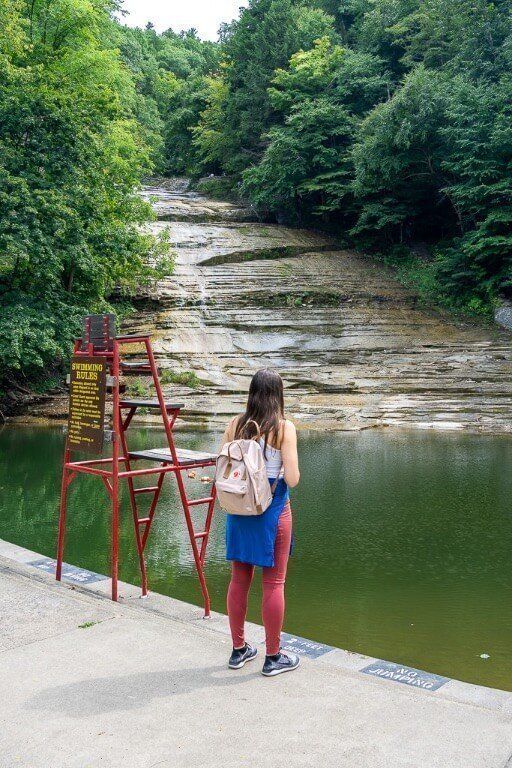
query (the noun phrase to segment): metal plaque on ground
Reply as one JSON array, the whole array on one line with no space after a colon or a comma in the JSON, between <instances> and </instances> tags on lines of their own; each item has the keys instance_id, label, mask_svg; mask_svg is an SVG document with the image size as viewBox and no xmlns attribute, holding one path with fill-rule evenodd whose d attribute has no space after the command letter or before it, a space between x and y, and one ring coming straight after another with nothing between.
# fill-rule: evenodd
<instances>
[{"instance_id":1,"label":"metal plaque on ground","mask_svg":"<svg viewBox=\"0 0 512 768\"><path fill-rule=\"evenodd\" d=\"M106 358L94 356L77 356L72 357L70 380L70 399L68 429L68 446L70 450L85 451L91 453L101 453L104 439L104 422L107 364Z\"/></svg>"},{"instance_id":2,"label":"metal plaque on ground","mask_svg":"<svg viewBox=\"0 0 512 768\"><path fill-rule=\"evenodd\" d=\"M300 655L315 659L334 649L333 647L297 636L286 633L282 633L281 640L282 648L292 651Z\"/></svg>"},{"instance_id":3,"label":"metal plaque on ground","mask_svg":"<svg viewBox=\"0 0 512 768\"><path fill-rule=\"evenodd\" d=\"M88 584L107 579L105 575L100 574L65 563L63 563L62 570L62 576L65 580L79 584ZM55 574L56 566L56 560L49 558L42 558L42 559L30 562L29 565L49 573Z\"/></svg>"},{"instance_id":4,"label":"metal plaque on ground","mask_svg":"<svg viewBox=\"0 0 512 768\"><path fill-rule=\"evenodd\" d=\"M435 691L448 682L449 678L391 662L381 661L377 661L360 670L364 673L426 690Z\"/></svg>"}]
</instances>

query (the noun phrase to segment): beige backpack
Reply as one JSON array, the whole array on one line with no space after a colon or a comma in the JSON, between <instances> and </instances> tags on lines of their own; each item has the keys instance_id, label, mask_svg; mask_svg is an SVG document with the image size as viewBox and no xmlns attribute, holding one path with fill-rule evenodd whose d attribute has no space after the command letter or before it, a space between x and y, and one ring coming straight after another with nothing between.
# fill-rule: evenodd
<instances>
[{"instance_id":1,"label":"beige backpack","mask_svg":"<svg viewBox=\"0 0 512 768\"><path fill-rule=\"evenodd\" d=\"M217 459L215 475L215 483L217 491L217 497L222 508L229 514L250 516L255 515L260 515L270 506L278 480L277 477L271 488L267 475L262 448L254 439L237 439L224 444Z\"/></svg>"}]
</instances>

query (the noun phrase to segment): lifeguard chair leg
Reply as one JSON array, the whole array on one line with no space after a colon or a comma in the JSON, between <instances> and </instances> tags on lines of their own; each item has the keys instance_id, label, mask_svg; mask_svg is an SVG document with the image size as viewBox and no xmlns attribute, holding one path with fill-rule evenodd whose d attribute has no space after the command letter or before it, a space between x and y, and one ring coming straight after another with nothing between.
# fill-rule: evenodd
<instances>
[{"instance_id":1,"label":"lifeguard chair leg","mask_svg":"<svg viewBox=\"0 0 512 768\"><path fill-rule=\"evenodd\" d=\"M139 526L138 510L136 501L134 485L132 477L128 477L127 480L130 502L134 524L135 536L142 582L142 596L147 596L147 578L146 567L143 552L142 541ZM131 464L127 444L126 435L126 431L136 410L134 407L129 412L125 420L123 421L121 412L119 415L121 447L124 459L125 471L131 471Z\"/></svg>"},{"instance_id":2,"label":"lifeguard chair leg","mask_svg":"<svg viewBox=\"0 0 512 768\"><path fill-rule=\"evenodd\" d=\"M146 597L148 593L148 580L144 552L164 479L164 473L160 473L155 486L143 488L135 488L132 477L128 476L127 480L135 534L135 538L141 575L141 581L142 597ZM127 442L126 432L136 410L134 406L124 420L120 412L120 432L121 446L126 471L131 471L131 464ZM138 506L136 496L143 493L154 493L147 516L143 518L139 518ZM178 413L174 412L170 423L172 427Z\"/></svg>"},{"instance_id":3,"label":"lifeguard chair leg","mask_svg":"<svg viewBox=\"0 0 512 768\"><path fill-rule=\"evenodd\" d=\"M64 548L66 525L67 499L68 477L68 471L65 465L62 472L61 490L59 513L58 539L56 569L56 580L61 581L62 573L62 567ZM67 456L64 461L66 465L67 460Z\"/></svg>"},{"instance_id":4,"label":"lifeguard chair leg","mask_svg":"<svg viewBox=\"0 0 512 768\"><path fill-rule=\"evenodd\" d=\"M59 510L58 539L57 548L56 571L56 580L61 581L64 550L66 531L67 505L67 498L68 488L77 473L67 467L67 465L70 461L70 453L66 439L66 444L65 448L61 484L61 488Z\"/></svg>"},{"instance_id":5,"label":"lifeguard chair leg","mask_svg":"<svg viewBox=\"0 0 512 768\"><path fill-rule=\"evenodd\" d=\"M113 348L112 371L115 383L113 390L113 436L114 438L112 456L112 476L111 480L112 490L112 525L111 534L112 538L111 547L111 594L113 602L118 600L118 577L119 555L119 453L120 443L119 438L120 432L119 385L119 375L120 371L119 358L119 345L114 339Z\"/></svg>"},{"instance_id":6,"label":"lifeguard chair leg","mask_svg":"<svg viewBox=\"0 0 512 768\"><path fill-rule=\"evenodd\" d=\"M181 477L181 473L177 473L178 484L185 514L185 518L193 552L194 559L200 583L204 604L204 618L210 618L210 599L204 572L203 564L197 542L198 537L203 539L208 535L204 531L199 534L195 533L186 497L183 501L184 491L184 485Z\"/></svg>"},{"instance_id":7,"label":"lifeguard chair leg","mask_svg":"<svg viewBox=\"0 0 512 768\"><path fill-rule=\"evenodd\" d=\"M216 489L214 484L211 491L211 500L208 505L207 512L204 529L206 535L202 538L200 552L200 556L201 564L204 566L206 554L206 550L209 538L210 529L215 505L216 497Z\"/></svg>"},{"instance_id":8,"label":"lifeguard chair leg","mask_svg":"<svg viewBox=\"0 0 512 768\"><path fill-rule=\"evenodd\" d=\"M205 618L210 617L210 599L204 572L204 566L206 551L206 547L209 535L211 519L215 502L215 490L212 489L210 500L208 504L207 512L204 529L198 533L195 532L194 526L191 515L190 507L197 505L197 501L203 500L189 500L186 494L186 490L181 471L177 471L176 475L179 491L196 567L203 596L204 604ZM199 549L197 542L201 538L201 548Z\"/></svg>"}]
</instances>

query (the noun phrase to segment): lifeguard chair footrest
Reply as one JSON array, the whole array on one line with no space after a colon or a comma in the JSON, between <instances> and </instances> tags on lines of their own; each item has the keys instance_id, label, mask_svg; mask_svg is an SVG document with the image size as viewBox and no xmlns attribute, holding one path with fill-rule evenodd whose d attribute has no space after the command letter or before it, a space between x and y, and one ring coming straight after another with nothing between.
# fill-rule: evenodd
<instances>
[{"instance_id":1,"label":"lifeguard chair footrest","mask_svg":"<svg viewBox=\"0 0 512 768\"><path fill-rule=\"evenodd\" d=\"M136 408L141 407L160 410L160 402L156 399L149 400L139 399L123 399L120 402L120 408ZM165 406L168 411L175 410L179 410L185 407L184 403L166 402Z\"/></svg>"},{"instance_id":2,"label":"lifeguard chair footrest","mask_svg":"<svg viewBox=\"0 0 512 768\"><path fill-rule=\"evenodd\" d=\"M120 361L120 365L121 371L124 375L151 375L152 371L150 363L142 360L135 360L133 361Z\"/></svg>"},{"instance_id":3,"label":"lifeguard chair footrest","mask_svg":"<svg viewBox=\"0 0 512 768\"><path fill-rule=\"evenodd\" d=\"M179 464L183 466L204 462L214 462L217 458L216 454L185 449L177 449L177 453ZM168 448L156 448L137 451L129 452L129 459L141 459L159 462L173 463L172 457Z\"/></svg>"}]
</instances>

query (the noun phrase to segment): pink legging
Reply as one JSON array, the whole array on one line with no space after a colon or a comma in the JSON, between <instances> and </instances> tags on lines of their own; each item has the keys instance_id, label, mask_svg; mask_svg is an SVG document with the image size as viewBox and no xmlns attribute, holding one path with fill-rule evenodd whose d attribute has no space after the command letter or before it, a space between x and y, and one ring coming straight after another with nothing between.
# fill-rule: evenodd
<instances>
[{"instance_id":1,"label":"pink legging","mask_svg":"<svg viewBox=\"0 0 512 768\"><path fill-rule=\"evenodd\" d=\"M279 652L281 631L283 623L285 605L284 590L292 531L292 518L290 505L288 501L279 517L274 553L274 566L262 568L263 595L262 600L262 617L266 635L266 655L274 655ZM234 649L243 647L245 641L244 630L248 596L254 573L254 565L233 561L231 579L227 595L227 607Z\"/></svg>"}]
</instances>

